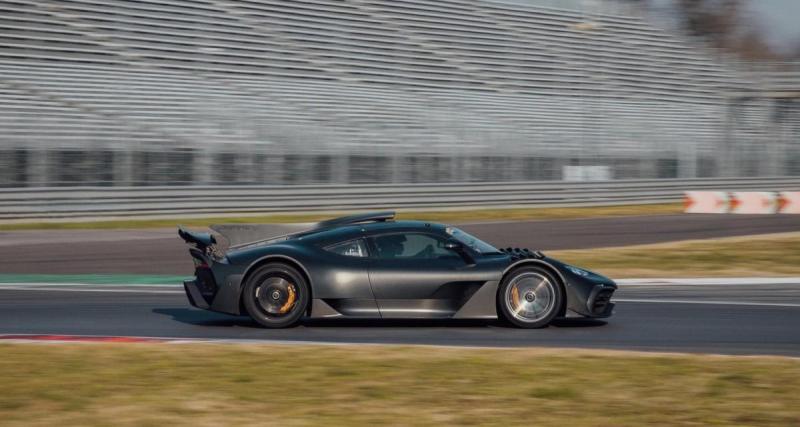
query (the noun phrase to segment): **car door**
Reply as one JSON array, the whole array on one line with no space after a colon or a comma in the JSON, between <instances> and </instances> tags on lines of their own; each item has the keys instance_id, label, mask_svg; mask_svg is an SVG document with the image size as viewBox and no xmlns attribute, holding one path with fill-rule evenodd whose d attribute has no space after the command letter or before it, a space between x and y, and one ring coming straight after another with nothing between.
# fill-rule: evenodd
<instances>
[{"instance_id":1,"label":"car door","mask_svg":"<svg viewBox=\"0 0 800 427\"><path fill-rule=\"evenodd\" d=\"M329 244L320 249L326 253L321 255L317 261L318 268L314 269L314 279L316 283L326 284L317 288L313 298L323 301L337 312L350 317L380 317L380 313L373 295L368 275L368 268L371 260L368 256L367 242L364 238L360 237Z\"/></svg>"},{"instance_id":2,"label":"car door","mask_svg":"<svg viewBox=\"0 0 800 427\"><path fill-rule=\"evenodd\" d=\"M371 262L369 270L370 283L382 317L387 318L431 318L452 316L483 282L473 275L474 265L467 262L457 253L444 247L448 237L426 232L392 232L369 236Z\"/></svg>"}]
</instances>

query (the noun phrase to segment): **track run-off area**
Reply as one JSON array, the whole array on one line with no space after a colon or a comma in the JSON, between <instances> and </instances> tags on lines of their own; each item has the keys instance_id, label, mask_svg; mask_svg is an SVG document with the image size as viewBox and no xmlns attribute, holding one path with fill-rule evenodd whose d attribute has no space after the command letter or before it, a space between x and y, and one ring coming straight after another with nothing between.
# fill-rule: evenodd
<instances>
[{"instance_id":1,"label":"track run-off area","mask_svg":"<svg viewBox=\"0 0 800 427\"><path fill-rule=\"evenodd\" d=\"M498 247L525 247L535 250L583 249L689 240L800 231L800 215L651 215L643 216L502 222L485 222L458 224L462 229ZM192 263L187 253L187 246L177 237L177 228L168 229L118 230L67 230L11 231L0 232L0 273L23 274L137 274L156 275L167 274L188 275L192 274ZM307 229L309 225L276 224L264 229L268 233L276 235Z\"/></svg>"},{"instance_id":2,"label":"track run-off area","mask_svg":"<svg viewBox=\"0 0 800 427\"><path fill-rule=\"evenodd\" d=\"M497 321L409 320L356 320L334 319L307 321L296 327L279 330L262 329L248 318L207 312L190 307L181 287L173 284L163 285L24 283L0 283L0 337L13 338L23 335L58 335L94 337L108 336L248 342L405 344L499 347L536 346L617 349L647 351L800 356L800 278L779 279L738 279L622 280L615 299L617 303L615 315L608 320L591 320L579 318L559 320L548 328L533 330L516 329Z\"/></svg>"}]
</instances>

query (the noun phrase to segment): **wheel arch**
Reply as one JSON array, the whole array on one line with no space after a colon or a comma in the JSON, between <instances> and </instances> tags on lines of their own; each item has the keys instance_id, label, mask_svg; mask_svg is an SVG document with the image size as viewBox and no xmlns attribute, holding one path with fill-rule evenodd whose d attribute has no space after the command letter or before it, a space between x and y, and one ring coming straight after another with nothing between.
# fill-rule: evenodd
<instances>
[{"instance_id":1,"label":"wheel arch","mask_svg":"<svg viewBox=\"0 0 800 427\"><path fill-rule=\"evenodd\" d=\"M282 263L290 266L296 269L303 277L307 281L309 293L308 306L306 309L306 315L310 310L312 305L313 293L313 286L308 272L301 262L294 258L289 256L278 254L270 254L253 261L247 268L243 274L241 281L238 300L240 313L245 313L243 302L243 290L246 283L252 273L260 267L270 263Z\"/></svg>"},{"instance_id":2,"label":"wheel arch","mask_svg":"<svg viewBox=\"0 0 800 427\"><path fill-rule=\"evenodd\" d=\"M555 278L562 291L564 297L558 312L557 317L561 317L565 315L568 304L567 283L562 273L553 265L545 261L538 259L524 259L508 266L503 272L499 283L501 283L512 273L519 268L529 266L537 266L543 268ZM500 291L500 286L498 286L498 294ZM498 311L498 317L500 317L500 313Z\"/></svg>"}]
</instances>

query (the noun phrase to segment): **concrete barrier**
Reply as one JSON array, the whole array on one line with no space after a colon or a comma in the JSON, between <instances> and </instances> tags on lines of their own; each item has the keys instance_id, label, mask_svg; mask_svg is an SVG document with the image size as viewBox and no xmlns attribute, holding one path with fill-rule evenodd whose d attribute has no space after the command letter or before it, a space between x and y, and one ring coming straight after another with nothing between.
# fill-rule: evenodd
<instances>
[{"instance_id":1,"label":"concrete barrier","mask_svg":"<svg viewBox=\"0 0 800 427\"><path fill-rule=\"evenodd\" d=\"M727 213L729 208L729 196L727 192L719 191L688 191L685 193L684 208L684 213L717 213L715 214Z\"/></svg>"},{"instance_id":2,"label":"concrete barrier","mask_svg":"<svg viewBox=\"0 0 800 427\"><path fill-rule=\"evenodd\" d=\"M733 192L730 196L730 213L737 214L775 214L778 210L777 193L773 192Z\"/></svg>"},{"instance_id":3,"label":"concrete barrier","mask_svg":"<svg viewBox=\"0 0 800 427\"><path fill-rule=\"evenodd\" d=\"M786 214L800 214L800 190L795 192L783 192L779 193L778 201L779 209L779 213Z\"/></svg>"}]
</instances>

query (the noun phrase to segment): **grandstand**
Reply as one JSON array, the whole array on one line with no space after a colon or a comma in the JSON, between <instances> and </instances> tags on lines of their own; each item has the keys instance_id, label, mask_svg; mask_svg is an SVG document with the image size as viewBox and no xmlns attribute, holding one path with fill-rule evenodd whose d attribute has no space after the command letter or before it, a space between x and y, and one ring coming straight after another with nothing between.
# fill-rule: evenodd
<instances>
[{"instance_id":1,"label":"grandstand","mask_svg":"<svg viewBox=\"0 0 800 427\"><path fill-rule=\"evenodd\" d=\"M791 96L775 101L755 77L728 65L693 41L661 28L630 8L556 8L553 2L506 2L482 0L61 0L35 2L0 0L0 186L227 184L278 184L562 180L568 167L600 167L600 179L655 178L734 175L753 176L800 174L800 151L795 144L800 116ZM789 73L781 84L796 89L799 73ZM775 108L786 112L776 119Z\"/></svg>"}]
</instances>

